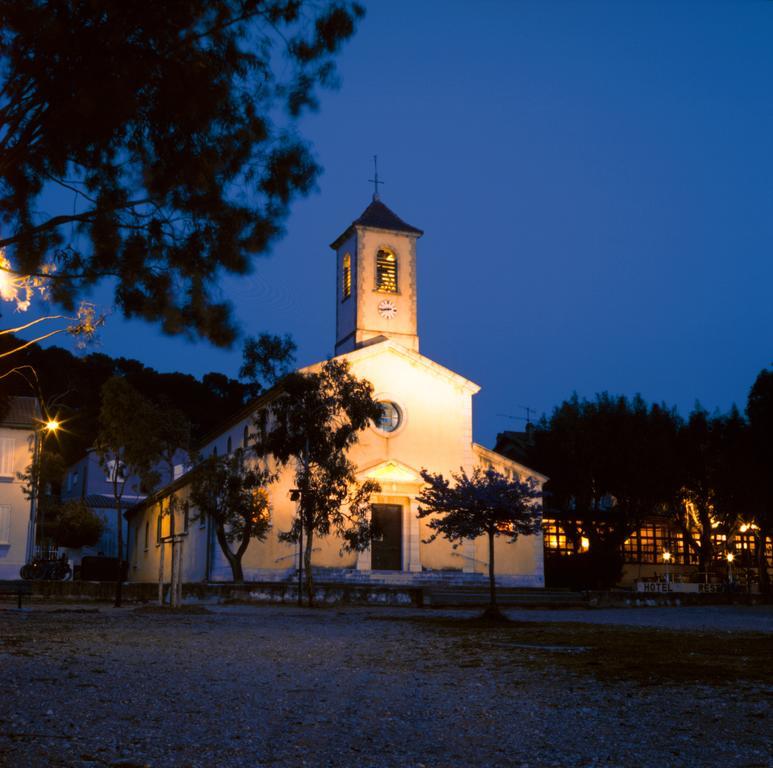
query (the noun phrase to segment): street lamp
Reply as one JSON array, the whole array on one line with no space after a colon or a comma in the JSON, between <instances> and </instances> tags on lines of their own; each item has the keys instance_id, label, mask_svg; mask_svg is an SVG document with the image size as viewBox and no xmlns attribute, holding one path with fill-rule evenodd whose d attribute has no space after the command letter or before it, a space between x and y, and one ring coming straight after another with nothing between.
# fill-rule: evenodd
<instances>
[{"instance_id":1,"label":"street lamp","mask_svg":"<svg viewBox=\"0 0 773 768\"><path fill-rule=\"evenodd\" d=\"M62 424L55 418L49 417L42 425L41 433L43 432L36 458L37 466L36 470L37 476L34 481L34 486L33 491L35 495L35 502L39 516L40 546L41 555L48 559L48 552L46 551L44 556L44 543L45 504L41 504L41 500L43 493L43 489L42 485L43 481L42 475L43 471L43 455L45 444L45 438L51 434L55 434Z\"/></svg>"},{"instance_id":2,"label":"street lamp","mask_svg":"<svg viewBox=\"0 0 773 768\"><path fill-rule=\"evenodd\" d=\"M726 558L728 565L728 580L731 585L733 582L733 577L732 564L735 557L733 552L726 552Z\"/></svg>"},{"instance_id":3,"label":"street lamp","mask_svg":"<svg viewBox=\"0 0 773 768\"><path fill-rule=\"evenodd\" d=\"M665 577L667 584L670 580L669 569L669 565L672 558L671 552L667 551L662 551L662 558L664 562L666 567L665 572Z\"/></svg>"}]
</instances>

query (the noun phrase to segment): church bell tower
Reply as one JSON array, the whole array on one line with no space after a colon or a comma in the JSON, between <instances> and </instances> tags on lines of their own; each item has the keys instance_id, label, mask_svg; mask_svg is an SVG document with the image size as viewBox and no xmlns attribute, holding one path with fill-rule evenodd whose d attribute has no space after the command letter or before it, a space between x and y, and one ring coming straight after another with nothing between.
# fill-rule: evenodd
<instances>
[{"instance_id":1,"label":"church bell tower","mask_svg":"<svg viewBox=\"0 0 773 768\"><path fill-rule=\"evenodd\" d=\"M371 203L363 212L330 246L336 253L336 355L352 351L382 337L390 338L415 351L419 348L417 317L416 242L423 232L403 221L374 195Z\"/></svg>"}]
</instances>

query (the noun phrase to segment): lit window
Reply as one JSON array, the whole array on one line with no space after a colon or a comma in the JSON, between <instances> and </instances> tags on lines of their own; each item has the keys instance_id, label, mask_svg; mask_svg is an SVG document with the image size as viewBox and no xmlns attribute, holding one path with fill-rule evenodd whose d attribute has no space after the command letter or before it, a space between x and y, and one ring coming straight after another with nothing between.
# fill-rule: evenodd
<instances>
[{"instance_id":1,"label":"lit window","mask_svg":"<svg viewBox=\"0 0 773 768\"><path fill-rule=\"evenodd\" d=\"M383 249L378 251L376 262L376 289L385 292L397 293L398 289L397 259L394 253L388 250Z\"/></svg>"},{"instance_id":2,"label":"lit window","mask_svg":"<svg viewBox=\"0 0 773 768\"><path fill-rule=\"evenodd\" d=\"M345 253L343 260L342 285L342 298L347 299L351 294L352 281L351 272L351 257L349 253Z\"/></svg>"},{"instance_id":3,"label":"lit window","mask_svg":"<svg viewBox=\"0 0 773 768\"><path fill-rule=\"evenodd\" d=\"M399 407L394 402L381 402L381 415L376 424L377 428L382 431L389 433L393 432L399 427L402 420L402 414Z\"/></svg>"}]
</instances>

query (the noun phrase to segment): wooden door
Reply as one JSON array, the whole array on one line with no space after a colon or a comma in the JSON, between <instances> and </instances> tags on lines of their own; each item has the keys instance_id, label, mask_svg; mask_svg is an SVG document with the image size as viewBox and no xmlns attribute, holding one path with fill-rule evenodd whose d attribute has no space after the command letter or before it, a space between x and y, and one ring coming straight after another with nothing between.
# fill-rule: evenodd
<instances>
[{"instance_id":1,"label":"wooden door","mask_svg":"<svg viewBox=\"0 0 773 768\"><path fill-rule=\"evenodd\" d=\"M396 505L381 504L372 506L372 521L371 570L402 570L402 506Z\"/></svg>"}]
</instances>

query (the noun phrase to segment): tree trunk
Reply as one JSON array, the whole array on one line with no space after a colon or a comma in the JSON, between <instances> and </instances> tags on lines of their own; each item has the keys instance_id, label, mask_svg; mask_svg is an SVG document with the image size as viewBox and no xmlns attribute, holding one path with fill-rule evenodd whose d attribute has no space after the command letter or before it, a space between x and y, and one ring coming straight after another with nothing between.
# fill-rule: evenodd
<instances>
[{"instance_id":1,"label":"tree trunk","mask_svg":"<svg viewBox=\"0 0 773 768\"><path fill-rule=\"evenodd\" d=\"M766 541L770 530L765 526L760 526L757 539L757 559L760 594L767 595L771 592L771 583L770 576L768 572L768 564L765 550L766 546Z\"/></svg>"},{"instance_id":2,"label":"tree trunk","mask_svg":"<svg viewBox=\"0 0 773 768\"><path fill-rule=\"evenodd\" d=\"M311 564L313 533L313 528L309 525L306 530L306 538L304 554L304 563L306 587L308 598L308 606L313 607L314 603L313 578Z\"/></svg>"},{"instance_id":3,"label":"tree trunk","mask_svg":"<svg viewBox=\"0 0 773 768\"><path fill-rule=\"evenodd\" d=\"M233 579L234 583L239 584L244 584L244 579L241 558L238 557L230 553L227 553L227 558L232 571Z\"/></svg>"},{"instance_id":4,"label":"tree trunk","mask_svg":"<svg viewBox=\"0 0 773 768\"><path fill-rule=\"evenodd\" d=\"M702 506L699 511L700 531L700 545L699 568L706 576L708 582L708 572L713 559L713 550L711 520L710 514L706 508Z\"/></svg>"},{"instance_id":5,"label":"tree trunk","mask_svg":"<svg viewBox=\"0 0 773 768\"><path fill-rule=\"evenodd\" d=\"M488 531L489 555L489 562L488 566L489 570L489 590L490 594L489 607L492 612L497 612L496 592L494 564L494 535L492 531Z\"/></svg>"},{"instance_id":6,"label":"tree trunk","mask_svg":"<svg viewBox=\"0 0 773 768\"><path fill-rule=\"evenodd\" d=\"M123 542L122 519L122 512L120 499L118 499L116 508L117 516L117 562L116 585L114 607L120 607L122 603L122 582Z\"/></svg>"},{"instance_id":7,"label":"tree trunk","mask_svg":"<svg viewBox=\"0 0 773 768\"><path fill-rule=\"evenodd\" d=\"M215 523L215 529L216 537L221 549L227 560L232 571L232 575L234 583L243 585L244 581L241 559L241 555L233 553L228 545L225 534L224 526L219 523Z\"/></svg>"}]
</instances>

